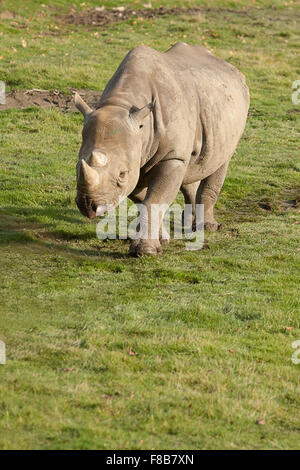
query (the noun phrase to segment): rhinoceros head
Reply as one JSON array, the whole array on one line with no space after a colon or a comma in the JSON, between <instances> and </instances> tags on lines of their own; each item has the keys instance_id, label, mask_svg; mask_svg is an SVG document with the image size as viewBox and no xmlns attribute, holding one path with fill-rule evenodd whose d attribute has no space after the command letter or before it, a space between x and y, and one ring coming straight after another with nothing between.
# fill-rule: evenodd
<instances>
[{"instance_id":1,"label":"rhinoceros head","mask_svg":"<svg viewBox=\"0 0 300 470\"><path fill-rule=\"evenodd\" d=\"M152 103L140 109L133 107L131 111L122 107L108 104L93 111L79 96L75 93L75 104L84 116L84 125L82 135L82 143L79 154L79 160L77 166L77 195L75 200L81 213L89 218L105 214L109 208L116 207L122 199L126 198L134 189L138 181L139 176L142 145L142 121L150 112L154 104Z\"/></svg>"}]
</instances>

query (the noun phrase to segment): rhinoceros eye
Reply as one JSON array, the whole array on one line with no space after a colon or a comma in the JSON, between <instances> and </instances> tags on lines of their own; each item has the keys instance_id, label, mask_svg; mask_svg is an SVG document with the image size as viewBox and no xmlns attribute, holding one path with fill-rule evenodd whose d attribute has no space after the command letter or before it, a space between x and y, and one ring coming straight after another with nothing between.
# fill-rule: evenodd
<instances>
[{"instance_id":1,"label":"rhinoceros eye","mask_svg":"<svg viewBox=\"0 0 300 470\"><path fill-rule=\"evenodd\" d=\"M121 171L119 175L119 178L124 179L126 175L126 172L125 171Z\"/></svg>"}]
</instances>

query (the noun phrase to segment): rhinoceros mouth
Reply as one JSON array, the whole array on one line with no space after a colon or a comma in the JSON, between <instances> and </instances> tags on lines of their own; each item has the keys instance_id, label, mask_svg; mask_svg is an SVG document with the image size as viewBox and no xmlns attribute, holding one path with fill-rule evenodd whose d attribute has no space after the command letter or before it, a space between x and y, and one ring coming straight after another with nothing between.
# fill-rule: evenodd
<instances>
[{"instance_id":1,"label":"rhinoceros mouth","mask_svg":"<svg viewBox=\"0 0 300 470\"><path fill-rule=\"evenodd\" d=\"M76 202L78 208L82 214L83 215L91 219L95 218L96 216L97 206L91 198L90 198L86 195L82 195L79 197L78 195L75 199L75 203Z\"/></svg>"},{"instance_id":2,"label":"rhinoceros mouth","mask_svg":"<svg viewBox=\"0 0 300 470\"><path fill-rule=\"evenodd\" d=\"M96 216L102 216L106 215L109 210L109 208L107 204L102 204L104 205L99 205L96 210Z\"/></svg>"}]
</instances>

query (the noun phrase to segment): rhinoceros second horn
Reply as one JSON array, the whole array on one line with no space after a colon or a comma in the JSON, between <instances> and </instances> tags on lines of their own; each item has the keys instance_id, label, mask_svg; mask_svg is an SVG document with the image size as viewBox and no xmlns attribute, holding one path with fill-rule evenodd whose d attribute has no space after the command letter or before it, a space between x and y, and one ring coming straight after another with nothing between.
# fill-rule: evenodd
<instances>
[{"instance_id":1,"label":"rhinoceros second horn","mask_svg":"<svg viewBox=\"0 0 300 470\"><path fill-rule=\"evenodd\" d=\"M100 167L105 166L108 160L106 155L100 152L93 151L89 160L89 164L93 167Z\"/></svg>"}]
</instances>

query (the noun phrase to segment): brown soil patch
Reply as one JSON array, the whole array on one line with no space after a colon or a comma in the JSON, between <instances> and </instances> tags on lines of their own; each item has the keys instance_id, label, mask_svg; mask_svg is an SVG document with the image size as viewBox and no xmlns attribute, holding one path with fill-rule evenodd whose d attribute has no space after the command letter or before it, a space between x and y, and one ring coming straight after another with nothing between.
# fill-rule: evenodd
<instances>
[{"instance_id":1,"label":"brown soil patch","mask_svg":"<svg viewBox=\"0 0 300 470\"><path fill-rule=\"evenodd\" d=\"M4 12L0 13L0 19L3 20L8 20L12 19L17 15L13 12L7 11L2 11Z\"/></svg>"},{"instance_id":2,"label":"brown soil patch","mask_svg":"<svg viewBox=\"0 0 300 470\"><path fill-rule=\"evenodd\" d=\"M71 9L71 13L63 16L63 20L65 23L77 25L86 25L98 27L104 26L111 23L122 21L132 18L141 18L149 19L156 18L168 15L196 15L200 13L216 11L221 12L233 12L237 14L243 14L247 15L247 11L243 10L227 9L203 7L185 8L179 7L167 8L163 7L155 8L148 8L133 10L135 9L127 9L123 7L118 7L111 10L107 10L102 7L97 7L93 9L86 9L81 12L77 12Z\"/></svg>"},{"instance_id":3,"label":"brown soil patch","mask_svg":"<svg viewBox=\"0 0 300 470\"><path fill-rule=\"evenodd\" d=\"M286 113L289 114L300 114L300 109L295 108L293 109L287 110Z\"/></svg>"},{"instance_id":4,"label":"brown soil patch","mask_svg":"<svg viewBox=\"0 0 300 470\"><path fill-rule=\"evenodd\" d=\"M74 89L70 90L70 94L64 94L58 91L51 91L35 89L30 90L15 90L6 94L6 104L0 104L0 111L10 108L22 109L30 106L49 107L55 107L64 112L76 111L73 98L73 94L76 90L88 104L94 109L100 98L101 93L93 90L80 90Z\"/></svg>"},{"instance_id":5,"label":"brown soil patch","mask_svg":"<svg viewBox=\"0 0 300 470\"><path fill-rule=\"evenodd\" d=\"M272 207L270 203L268 202L259 202L258 205L260 208L266 211L271 211L272 209Z\"/></svg>"},{"instance_id":6,"label":"brown soil patch","mask_svg":"<svg viewBox=\"0 0 300 470\"><path fill-rule=\"evenodd\" d=\"M280 205L281 210L287 210L294 209L298 209L298 213L299 212L300 206L300 194L298 197L297 195L295 199L282 202L281 207Z\"/></svg>"}]
</instances>

